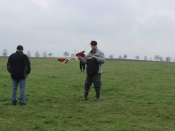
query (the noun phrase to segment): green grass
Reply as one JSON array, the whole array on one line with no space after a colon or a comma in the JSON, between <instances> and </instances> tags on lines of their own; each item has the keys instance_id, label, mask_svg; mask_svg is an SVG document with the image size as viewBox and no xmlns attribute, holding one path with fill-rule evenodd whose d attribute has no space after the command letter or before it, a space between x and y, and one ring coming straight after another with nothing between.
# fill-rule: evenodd
<instances>
[{"instance_id":1,"label":"green grass","mask_svg":"<svg viewBox=\"0 0 175 131\"><path fill-rule=\"evenodd\" d=\"M91 88L88 101L83 101L84 82L85 80L86 74L79 71L79 63L76 61L71 61L66 64L62 64L55 59L31 59L31 66L32 68L31 73L28 77L27 82L26 99L27 97L27 105L25 106L16 105L16 106L11 105L11 79L9 74L6 69L7 59L0 59L0 127L0 131L99 131L171 131L175 130L175 96L174 98L175 90L175 63L153 62L131 62L107 61L103 66L102 82L101 99L98 103L94 101L95 93L93 86ZM18 98L19 96L19 87L18 89Z\"/></svg>"}]
</instances>

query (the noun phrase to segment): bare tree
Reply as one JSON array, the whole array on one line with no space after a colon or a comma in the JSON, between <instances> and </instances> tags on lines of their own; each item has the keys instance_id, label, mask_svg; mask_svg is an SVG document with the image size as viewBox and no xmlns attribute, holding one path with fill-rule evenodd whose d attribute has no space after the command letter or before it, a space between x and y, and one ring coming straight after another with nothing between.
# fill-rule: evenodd
<instances>
[{"instance_id":1,"label":"bare tree","mask_svg":"<svg viewBox=\"0 0 175 131\"><path fill-rule=\"evenodd\" d=\"M68 52L64 52L64 54L63 55L67 57L69 56L69 53Z\"/></svg>"},{"instance_id":2,"label":"bare tree","mask_svg":"<svg viewBox=\"0 0 175 131\"><path fill-rule=\"evenodd\" d=\"M125 60L127 57L127 55L125 53L123 57Z\"/></svg>"},{"instance_id":3,"label":"bare tree","mask_svg":"<svg viewBox=\"0 0 175 131\"><path fill-rule=\"evenodd\" d=\"M137 55L135 58L138 60L141 58Z\"/></svg>"},{"instance_id":4,"label":"bare tree","mask_svg":"<svg viewBox=\"0 0 175 131\"><path fill-rule=\"evenodd\" d=\"M158 62L159 58L159 55L155 55L155 56L154 60L155 58Z\"/></svg>"},{"instance_id":5,"label":"bare tree","mask_svg":"<svg viewBox=\"0 0 175 131\"><path fill-rule=\"evenodd\" d=\"M36 52L35 53L35 57L40 57L40 53L38 51Z\"/></svg>"},{"instance_id":6,"label":"bare tree","mask_svg":"<svg viewBox=\"0 0 175 131\"><path fill-rule=\"evenodd\" d=\"M43 57L47 57L47 53L45 52L43 52Z\"/></svg>"},{"instance_id":7,"label":"bare tree","mask_svg":"<svg viewBox=\"0 0 175 131\"><path fill-rule=\"evenodd\" d=\"M147 60L147 56L144 56L144 60Z\"/></svg>"},{"instance_id":8,"label":"bare tree","mask_svg":"<svg viewBox=\"0 0 175 131\"><path fill-rule=\"evenodd\" d=\"M27 53L28 58L29 57L31 57L31 52L29 50Z\"/></svg>"},{"instance_id":9,"label":"bare tree","mask_svg":"<svg viewBox=\"0 0 175 131\"><path fill-rule=\"evenodd\" d=\"M171 57L166 57L166 62L171 62Z\"/></svg>"},{"instance_id":10,"label":"bare tree","mask_svg":"<svg viewBox=\"0 0 175 131\"><path fill-rule=\"evenodd\" d=\"M113 54L112 54L108 56L110 57L108 58L113 58Z\"/></svg>"},{"instance_id":11,"label":"bare tree","mask_svg":"<svg viewBox=\"0 0 175 131\"><path fill-rule=\"evenodd\" d=\"M50 53L48 54L50 58L53 54L51 53Z\"/></svg>"},{"instance_id":12,"label":"bare tree","mask_svg":"<svg viewBox=\"0 0 175 131\"><path fill-rule=\"evenodd\" d=\"M3 49L2 57L3 56L7 56L7 49Z\"/></svg>"}]
</instances>

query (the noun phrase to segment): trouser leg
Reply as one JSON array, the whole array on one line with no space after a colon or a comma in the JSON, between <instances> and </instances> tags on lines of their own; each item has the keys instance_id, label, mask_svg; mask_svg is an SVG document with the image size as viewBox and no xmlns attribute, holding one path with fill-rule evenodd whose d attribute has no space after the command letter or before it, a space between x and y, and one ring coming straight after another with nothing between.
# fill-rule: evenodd
<instances>
[{"instance_id":1,"label":"trouser leg","mask_svg":"<svg viewBox=\"0 0 175 131\"><path fill-rule=\"evenodd\" d=\"M82 64L80 62L80 70L82 73Z\"/></svg>"},{"instance_id":2,"label":"trouser leg","mask_svg":"<svg viewBox=\"0 0 175 131\"><path fill-rule=\"evenodd\" d=\"M25 96L26 86L26 81L27 80L23 79L19 81L20 85L20 100L19 98L20 102L19 100L20 103L25 103L26 101L25 100L26 94Z\"/></svg>"},{"instance_id":3,"label":"trouser leg","mask_svg":"<svg viewBox=\"0 0 175 131\"><path fill-rule=\"evenodd\" d=\"M96 97L95 101L99 101L100 97L100 91L98 90L96 90Z\"/></svg>"},{"instance_id":4,"label":"trouser leg","mask_svg":"<svg viewBox=\"0 0 175 131\"><path fill-rule=\"evenodd\" d=\"M85 64L83 64L83 73L85 69Z\"/></svg>"},{"instance_id":5,"label":"trouser leg","mask_svg":"<svg viewBox=\"0 0 175 131\"><path fill-rule=\"evenodd\" d=\"M82 99L87 100L89 99L87 98L89 93L89 90L85 90L84 93L84 98Z\"/></svg>"},{"instance_id":6,"label":"trouser leg","mask_svg":"<svg viewBox=\"0 0 175 131\"><path fill-rule=\"evenodd\" d=\"M87 75L85 83L84 92L84 100L88 100L87 99L89 93L90 87L92 84L92 80L91 76L89 76Z\"/></svg>"},{"instance_id":7,"label":"trouser leg","mask_svg":"<svg viewBox=\"0 0 175 131\"><path fill-rule=\"evenodd\" d=\"M94 99L98 101L100 98L101 84L101 74L96 74L93 78L94 87L96 92L96 99Z\"/></svg>"},{"instance_id":8,"label":"trouser leg","mask_svg":"<svg viewBox=\"0 0 175 131\"><path fill-rule=\"evenodd\" d=\"M12 103L15 104L16 104L17 100L16 101L16 96L18 84L18 80L12 79L12 96L11 100L12 98Z\"/></svg>"}]
</instances>

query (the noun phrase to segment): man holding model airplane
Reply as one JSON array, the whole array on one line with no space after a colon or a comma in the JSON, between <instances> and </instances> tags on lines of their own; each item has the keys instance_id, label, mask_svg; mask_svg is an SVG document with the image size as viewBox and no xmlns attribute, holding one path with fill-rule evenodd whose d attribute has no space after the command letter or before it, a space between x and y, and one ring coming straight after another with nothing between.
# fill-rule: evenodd
<instances>
[{"instance_id":1,"label":"man holding model airplane","mask_svg":"<svg viewBox=\"0 0 175 131\"><path fill-rule=\"evenodd\" d=\"M100 97L101 85L101 78L102 68L102 64L105 62L104 53L97 48L97 42L95 41L91 41L90 46L91 44L91 51L87 54L87 58L85 59L79 55L78 57L81 62L87 64L86 73L87 73L84 89L84 98L82 99L87 100L89 99L87 98L89 93L90 88L93 82L96 93L96 97L95 101L99 101Z\"/></svg>"}]
</instances>

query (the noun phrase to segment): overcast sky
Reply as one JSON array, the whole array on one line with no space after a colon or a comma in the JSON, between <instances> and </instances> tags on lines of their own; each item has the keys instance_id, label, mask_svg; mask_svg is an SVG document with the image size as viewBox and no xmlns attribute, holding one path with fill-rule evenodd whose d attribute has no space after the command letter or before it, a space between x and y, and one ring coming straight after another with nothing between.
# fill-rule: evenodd
<instances>
[{"instance_id":1,"label":"overcast sky","mask_svg":"<svg viewBox=\"0 0 175 131\"><path fill-rule=\"evenodd\" d=\"M35 52L39 51L41 57L43 52L52 53L54 57L62 57L65 51L66 51L70 54L74 53L74 50L80 51L86 48L89 44L91 40L96 40L98 44L98 48L103 51L106 57L112 54L115 59L126 54L129 59L134 59L138 54L141 60L145 55L149 59L154 59L155 55L163 56L161 57L171 57L174 61L175 55L175 0L0 0L0 55L2 55L3 49L7 49L9 55L16 51L17 45L24 45L24 53L30 51L32 56L34 56ZM90 50L90 45L85 51L86 55Z\"/></svg>"}]
</instances>

